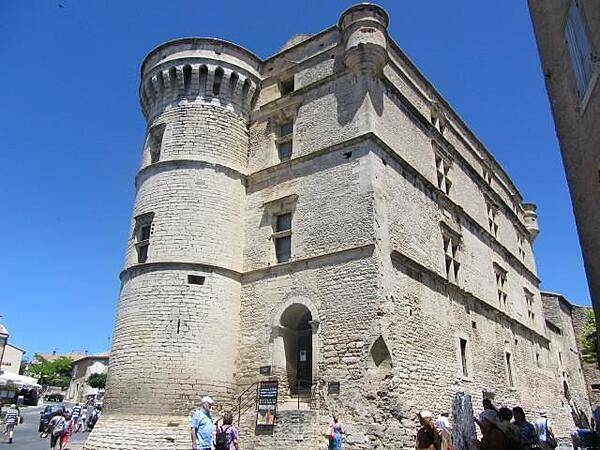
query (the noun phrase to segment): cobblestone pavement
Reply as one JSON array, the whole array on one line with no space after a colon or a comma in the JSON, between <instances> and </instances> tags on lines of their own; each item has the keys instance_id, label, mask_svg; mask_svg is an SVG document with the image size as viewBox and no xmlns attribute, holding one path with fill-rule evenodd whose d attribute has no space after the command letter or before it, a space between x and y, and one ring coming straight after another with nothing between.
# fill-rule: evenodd
<instances>
[{"instance_id":1,"label":"cobblestone pavement","mask_svg":"<svg viewBox=\"0 0 600 450\"><path fill-rule=\"evenodd\" d=\"M0 450L48 450L50 447L50 438L41 439L38 430L40 412L44 407L25 407L20 410L24 419L24 423L15 428L15 436L13 444L8 444L0 434ZM89 433L75 433L72 438L69 450L79 450L83 448L83 444Z\"/></svg>"}]
</instances>

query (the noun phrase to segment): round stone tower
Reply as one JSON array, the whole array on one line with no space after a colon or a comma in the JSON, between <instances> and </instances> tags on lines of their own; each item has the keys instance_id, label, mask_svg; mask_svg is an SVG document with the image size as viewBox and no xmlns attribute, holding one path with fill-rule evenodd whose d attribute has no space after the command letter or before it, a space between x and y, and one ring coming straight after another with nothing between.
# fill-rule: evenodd
<instances>
[{"instance_id":1,"label":"round stone tower","mask_svg":"<svg viewBox=\"0 0 600 450\"><path fill-rule=\"evenodd\" d=\"M128 240L108 374L104 419L86 443L86 448L131 448L117 440L132 440L141 448L182 448L183 440L189 447L189 429L185 418L202 395L210 395L220 402L229 403L233 389L239 330L240 274L242 268L244 185L248 148L247 122L253 98L259 83L259 58L232 43L212 39L190 38L166 43L153 50L142 63L140 93L142 109L148 124L140 168L135 180L136 192ZM146 439L150 440L148 446L141 445Z\"/></svg>"},{"instance_id":2,"label":"round stone tower","mask_svg":"<svg viewBox=\"0 0 600 450\"><path fill-rule=\"evenodd\" d=\"M388 15L384 9L376 5L368 3L362 3L354 6L343 12L339 20L338 27L342 33L344 48L344 63L353 71L359 73L369 73L376 76L386 63L388 55L387 46L387 34L386 30L389 23Z\"/></svg>"}]
</instances>

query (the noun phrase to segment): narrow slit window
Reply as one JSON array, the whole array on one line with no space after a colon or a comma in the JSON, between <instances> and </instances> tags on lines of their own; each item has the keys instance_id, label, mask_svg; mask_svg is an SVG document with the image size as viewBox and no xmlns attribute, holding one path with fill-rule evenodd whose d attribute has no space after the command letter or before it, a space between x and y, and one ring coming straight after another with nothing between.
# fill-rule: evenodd
<instances>
[{"instance_id":1,"label":"narrow slit window","mask_svg":"<svg viewBox=\"0 0 600 450\"><path fill-rule=\"evenodd\" d=\"M280 124L278 128L277 145L278 156L281 163L282 162L291 159L293 148L293 129L294 125L293 121L288 121Z\"/></svg>"},{"instance_id":2,"label":"narrow slit window","mask_svg":"<svg viewBox=\"0 0 600 450\"><path fill-rule=\"evenodd\" d=\"M463 377L468 377L467 356L467 341L466 339L460 338L460 354L461 372Z\"/></svg>"},{"instance_id":3,"label":"narrow slit window","mask_svg":"<svg viewBox=\"0 0 600 450\"><path fill-rule=\"evenodd\" d=\"M512 365L511 354L507 352L506 354L505 352L505 357L507 370L507 374L509 387L514 387L513 370Z\"/></svg>"}]
</instances>

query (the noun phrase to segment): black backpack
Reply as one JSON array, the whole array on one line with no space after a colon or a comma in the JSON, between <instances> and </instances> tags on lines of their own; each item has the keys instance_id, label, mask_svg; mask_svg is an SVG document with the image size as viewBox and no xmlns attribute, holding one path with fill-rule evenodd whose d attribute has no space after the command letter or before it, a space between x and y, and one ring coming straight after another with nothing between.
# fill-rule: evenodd
<instances>
[{"instance_id":1,"label":"black backpack","mask_svg":"<svg viewBox=\"0 0 600 450\"><path fill-rule=\"evenodd\" d=\"M232 426L229 425L225 426L220 426L218 429L216 434L215 445L216 450L229 450L230 444L226 432Z\"/></svg>"}]
</instances>

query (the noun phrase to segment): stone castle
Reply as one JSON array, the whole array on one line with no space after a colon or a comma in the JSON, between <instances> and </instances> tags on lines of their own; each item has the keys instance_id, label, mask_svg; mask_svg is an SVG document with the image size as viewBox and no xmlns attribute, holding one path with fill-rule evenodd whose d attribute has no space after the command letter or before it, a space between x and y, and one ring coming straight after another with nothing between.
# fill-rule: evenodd
<instances>
[{"instance_id":1,"label":"stone castle","mask_svg":"<svg viewBox=\"0 0 600 450\"><path fill-rule=\"evenodd\" d=\"M416 410L449 411L455 392L470 393L477 408L485 395L498 404L522 405L530 416L545 408L561 437L574 427L570 407L590 411L575 344L570 333L548 332L531 245L538 232L535 205L523 202L518 190L485 147L387 34L388 16L381 7L363 3L345 11L337 24L315 35L293 37L278 53L264 61L237 45L217 39L189 38L168 42L154 49L142 63L140 97L148 128L139 172L111 354L104 417L86 442L86 449L190 449L188 416L204 394L217 400L217 410L232 409L240 421L243 449L325 449L324 431L332 411L339 414L346 430L345 449L413 448ZM279 380L278 409L274 428L256 427L255 382Z\"/></svg>"}]
</instances>

